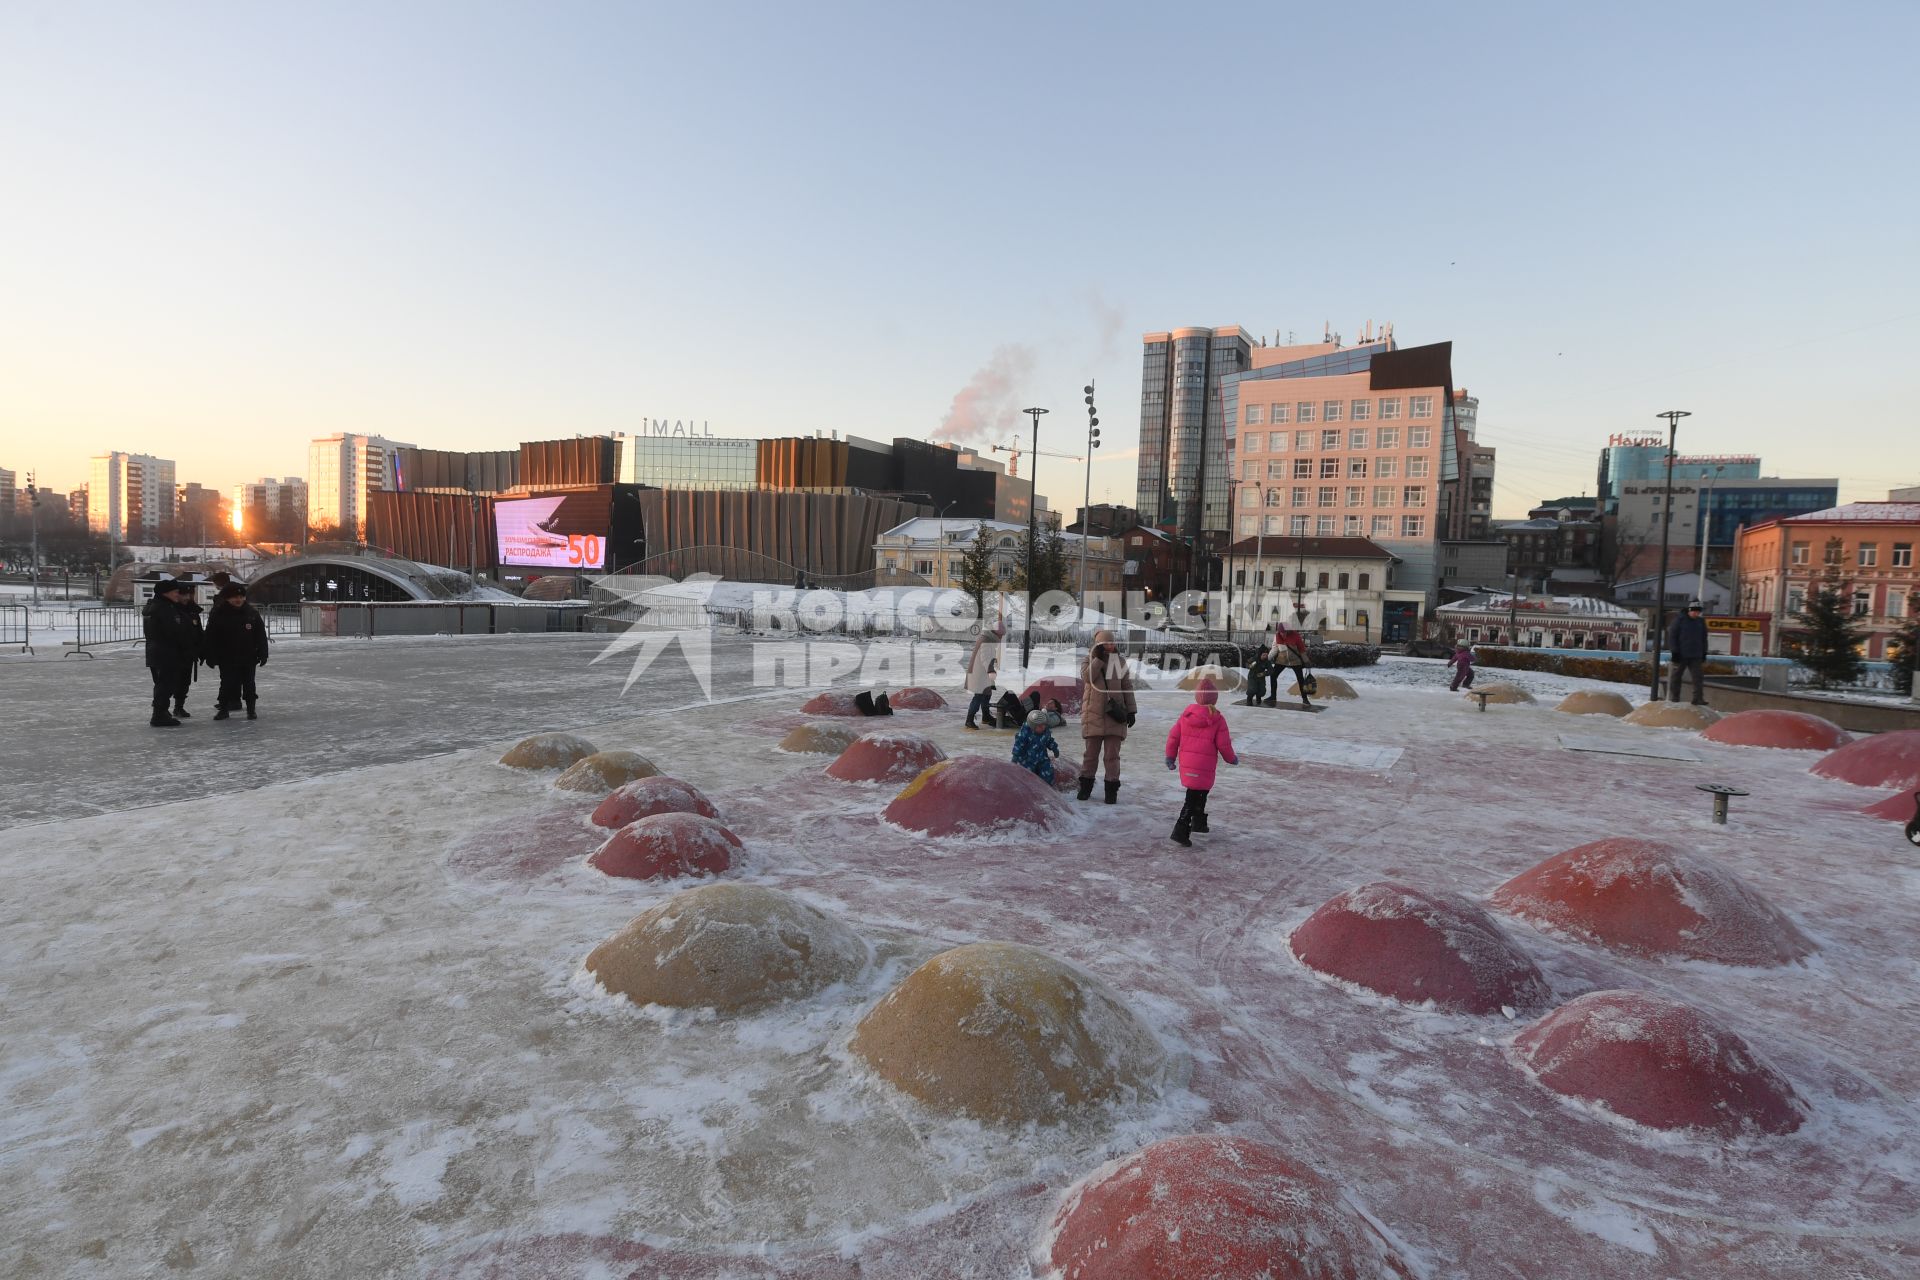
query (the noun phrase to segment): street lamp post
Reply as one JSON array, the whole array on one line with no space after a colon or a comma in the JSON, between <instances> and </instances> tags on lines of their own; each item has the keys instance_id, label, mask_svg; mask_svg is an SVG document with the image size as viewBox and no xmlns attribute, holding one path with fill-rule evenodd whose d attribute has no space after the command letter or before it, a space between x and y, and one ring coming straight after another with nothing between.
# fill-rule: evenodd
<instances>
[{"instance_id":1,"label":"street lamp post","mask_svg":"<svg viewBox=\"0 0 1920 1280\"><path fill-rule=\"evenodd\" d=\"M1714 484L1724 470L1724 466L1716 466L1711 476L1704 468L1701 473L1702 495L1698 501L1701 530L1699 553L1696 565L1696 575L1700 589L1700 595L1704 604L1707 585L1706 573L1711 519L1710 503Z\"/></svg>"},{"instance_id":2,"label":"street lamp post","mask_svg":"<svg viewBox=\"0 0 1920 1280\"><path fill-rule=\"evenodd\" d=\"M1678 420L1691 415L1690 411L1664 411L1654 416L1666 419L1670 430L1666 456L1666 482L1662 513L1661 557L1656 596L1656 624L1650 647L1651 652L1650 701L1661 701L1661 658L1665 627L1665 591L1668 572L1673 494L1672 483Z\"/></svg>"},{"instance_id":3,"label":"street lamp post","mask_svg":"<svg viewBox=\"0 0 1920 1280\"><path fill-rule=\"evenodd\" d=\"M1088 549L1091 532L1090 508L1091 467L1094 453L1100 446L1099 420L1094 402L1094 382L1091 378L1084 388L1084 395L1088 416L1088 448L1086 460L1082 515L1079 594L1082 612L1087 608Z\"/></svg>"},{"instance_id":4,"label":"street lamp post","mask_svg":"<svg viewBox=\"0 0 1920 1280\"><path fill-rule=\"evenodd\" d=\"M39 574L37 532L37 518L40 500L34 473L29 473L27 488L29 507L31 535L30 568L31 588L31 604L37 608L40 602L39 593Z\"/></svg>"},{"instance_id":5,"label":"street lamp post","mask_svg":"<svg viewBox=\"0 0 1920 1280\"><path fill-rule=\"evenodd\" d=\"M1031 407L1021 411L1031 416L1033 424L1033 449L1030 470L1029 537L1027 547L1027 604L1022 647L1022 670L1023 676L1029 664L1034 605L1033 574L1038 555L1037 536L1037 498L1038 430L1040 417L1049 411L1045 408Z\"/></svg>"}]
</instances>

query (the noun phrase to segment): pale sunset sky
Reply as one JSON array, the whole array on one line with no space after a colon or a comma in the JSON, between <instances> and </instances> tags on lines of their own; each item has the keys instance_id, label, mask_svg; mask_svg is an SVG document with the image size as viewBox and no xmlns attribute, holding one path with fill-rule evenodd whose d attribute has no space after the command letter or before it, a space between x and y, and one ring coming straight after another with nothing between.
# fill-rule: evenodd
<instances>
[{"instance_id":1,"label":"pale sunset sky","mask_svg":"<svg viewBox=\"0 0 1920 1280\"><path fill-rule=\"evenodd\" d=\"M1093 496L1132 502L1143 331L1225 323L1304 341L1391 320L1403 345L1452 340L1456 382L1481 398L1482 439L1499 447L1497 516L1591 487L1607 434L1658 430L1657 411L1687 408L1681 452L1759 452L1772 475L1840 477L1843 500L1920 482L1920 167L1914 163L1920 3L1282 4L1206 7L1127 4L90 3L10 0L0 17L0 461L64 490L83 483L89 454L115 448L176 458L182 484L304 473L309 438L347 429L440 448L491 448L678 417L739 437L815 432L943 439L959 393L976 384L974 441L1012 439L1020 406L1049 406L1042 449L1082 452L1081 383L1097 377L1105 438ZM1046 460L1039 484L1058 510L1079 504L1080 466Z\"/></svg>"}]
</instances>

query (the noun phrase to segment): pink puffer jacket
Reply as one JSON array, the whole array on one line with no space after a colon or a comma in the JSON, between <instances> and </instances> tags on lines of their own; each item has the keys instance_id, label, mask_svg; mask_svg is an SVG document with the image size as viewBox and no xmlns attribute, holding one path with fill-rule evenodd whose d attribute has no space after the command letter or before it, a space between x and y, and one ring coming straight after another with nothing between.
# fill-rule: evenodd
<instances>
[{"instance_id":1,"label":"pink puffer jacket","mask_svg":"<svg viewBox=\"0 0 1920 1280\"><path fill-rule=\"evenodd\" d=\"M1179 778L1184 787L1209 791L1214 785L1218 759L1224 759L1230 764L1238 764L1225 717L1213 706L1195 702L1185 708L1169 732L1165 753L1168 759L1177 758Z\"/></svg>"}]
</instances>

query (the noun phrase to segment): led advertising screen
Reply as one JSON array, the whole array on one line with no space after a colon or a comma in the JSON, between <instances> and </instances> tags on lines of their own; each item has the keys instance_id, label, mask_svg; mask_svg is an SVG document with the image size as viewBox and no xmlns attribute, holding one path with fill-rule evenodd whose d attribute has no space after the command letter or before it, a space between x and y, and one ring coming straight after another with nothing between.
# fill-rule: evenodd
<instances>
[{"instance_id":1,"label":"led advertising screen","mask_svg":"<svg viewBox=\"0 0 1920 1280\"><path fill-rule=\"evenodd\" d=\"M533 566L557 569L605 569L609 512L606 494L601 489L581 492L496 502L494 507L497 536L498 562L502 565Z\"/></svg>"}]
</instances>

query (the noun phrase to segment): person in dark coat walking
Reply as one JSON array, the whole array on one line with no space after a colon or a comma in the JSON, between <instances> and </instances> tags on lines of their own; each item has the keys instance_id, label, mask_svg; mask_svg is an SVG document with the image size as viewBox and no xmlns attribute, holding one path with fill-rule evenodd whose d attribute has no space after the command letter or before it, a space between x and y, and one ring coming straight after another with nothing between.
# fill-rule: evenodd
<instances>
[{"instance_id":1,"label":"person in dark coat walking","mask_svg":"<svg viewBox=\"0 0 1920 1280\"><path fill-rule=\"evenodd\" d=\"M1691 670L1692 682L1692 704L1707 706L1703 691L1704 664L1708 653L1708 631L1704 620L1702 601L1695 599L1690 601L1686 613L1675 618L1667 637L1670 654L1670 678L1669 701L1679 702L1683 675Z\"/></svg>"},{"instance_id":2,"label":"person in dark coat walking","mask_svg":"<svg viewBox=\"0 0 1920 1280\"><path fill-rule=\"evenodd\" d=\"M248 720L257 719L255 670L268 661L269 641L263 617L248 602L245 584L230 582L221 588L210 614L201 651L204 662L220 671L220 681L215 720L225 720L244 703Z\"/></svg>"},{"instance_id":3,"label":"person in dark coat walking","mask_svg":"<svg viewBox=\"0 0 1920 1280\"><path fill-rule=\"evenodd\" d=\"M178 727L181 721L169 712L169 704L178 700L191 675L198 656L199 634L197 621L180 606L190 596L191 584L178 580L160 582L142 612L146 662L153 684L151 726L156 727Z\"/></svg>"}]
</instances>

